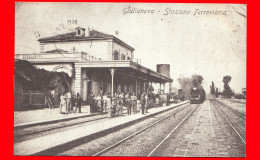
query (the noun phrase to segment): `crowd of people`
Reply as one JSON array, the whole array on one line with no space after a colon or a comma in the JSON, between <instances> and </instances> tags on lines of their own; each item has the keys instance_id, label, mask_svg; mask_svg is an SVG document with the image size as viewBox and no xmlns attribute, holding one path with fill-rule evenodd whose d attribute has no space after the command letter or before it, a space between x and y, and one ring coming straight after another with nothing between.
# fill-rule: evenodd
<instances>
[{"instance_id":1,"label":"crowd of people","mask_svg":"<svg viewBox=\"0 0 260 160\"><path fill-rule=\"evenodd\" d=\"M88 98L88 102L90 106L90 111L91 113L98 112L108 112L110 118L111 117L123 115L123 107L127 108L127 114L129 115L133 114L137 114L140 110L142 114L148 113L148 108L153 107L155 103L156 105L154 106L162 106L164 101L165 103L166 101L166 105L169 105L170 100L168 95L165 97L161 95L154 95L153 93L149 92L143 92L142 94L136 93L138 94L127 92L117 92L119 93L114 93L114 95L109 94L101 94L93 95L93 93L90 94Z\"/></svg>"},{"instance_id":2,"label":"crowd of people","mask_svg":"<svg viewBox=\"0 0 260 160\"><path fill-rule=\"evenodd\" d=\"M81 113L81 109L82 99L79 93L78 93L74 96L72 96L70 92L65 93L67 94L61 94L60 99L60 104L59 109L60 107L60 113L63 114L72 113L70 112L76 113L78 111L80 113Z\"/></svg>"},{"instance_id":3,"label":"crowd of people","mask_svg":"<svg viewBox=\"0 0 260 160\"><path fill-rule=\"evenodd\" d=\"M158 94L156 95L150 92L143 92L142 94L138 93L124 92L117 92L119 93L114 93L113 97L109 92L108 94L104 94L100 93L95 95L92 92L88 97L87 102L90 106L90 113L103 112L108 112L110 118L111 117L119 116L123 115L123 110L124 106L127 110L127 115L136 114L140 112L143 114L148 113L148 109L151 107L156 107L163 106L164 102L166 102L166 106L170 104L170 96L168 95ZM61 94L60 99L60 106L59 106L61 114L74 113L78 112L81 113L81 109L82 99L79 93L73 96L70 91L65 94Z\"/></svg>"}]
</instances>

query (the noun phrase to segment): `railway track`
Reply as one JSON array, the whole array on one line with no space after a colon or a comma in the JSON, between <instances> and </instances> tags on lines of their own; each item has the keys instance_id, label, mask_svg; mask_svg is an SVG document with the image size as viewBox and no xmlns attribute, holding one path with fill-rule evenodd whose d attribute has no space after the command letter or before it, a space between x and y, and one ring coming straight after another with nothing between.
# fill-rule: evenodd
<instances>
[{"instance_id":1,"label":"railway track","mask_svg":"<svg viewBox=\"0 0 260 160\"><path fill-rule=\"evenodd\" d=\"M227 113L223 112L220 108L219 105L223 106L233 113L234 113L244 120L247 118L244 115L228 106L227 105L215 100L210 100L213 105L221 114L229 125L240 139L244 144L246 144L245 135L245 133L241 133L237 127L234 126L236 126L230 119L230 117L228 117Z\"/></svg>"},{"instance_id":2,"label":"railway track","mask_svg":"<svg viewBox=\"0 0 260 160\"><path fill-rule=\"evenodd\" d=\"M113 144L92 155L93 156L101 156L116 147L130 139L151 128L157 125L158 125L167 119L168 119L173 116L175 116L176 113L180 111L180 110L176 112L174 112L159 120L140 130L135 132L128 136L122 139L116 143ZM181 119L169 133L165 136L163 140L158 143L149 153L147 156L148 157L152 156L153 153L169 138L183 123L198 107L200 105L196 105L192 110L188 112L185 117ZM191 106L192 105L187 105L187 107Z\"/></svg>"},{"instance_id":3,"label":"railway track","mask_svg":"<svg viewBox=\"0 0 260 160\"><path fill-rule=\"evenodd\" d=\"M15 142L20 141L20 139L35 135L40 134L42 134L46 132L49 132L64 128L79 125L86 123L92 122L95 121L102 120L108 118L105 116L102 117L90 119L85 120L87 119L85 117L76 119L63 122L59 122L51 124L45 125L39 125L32 127L26 127L22 128L14 129L14 140Z\"/></svg>"},{"instance_id":4,"label":"railway track","mask_svg":"<svg viewBox=\"0 0 260 160\"><path fill-rule=\"evenodd\" d=\"M40 136L45 134L49 134L56 131L63 130L67 128L75 127L88 123L100 121L107 119L107 116L103 115L100 117L91 119L87 119L84 117L82 117L75 119L62 122L59 122L46 125L38 125L31 127L15 128L14 131L14 141L15 143L20 142L24 140L32 139L32 138ZM179 106L175 107L172 108L178 108Z\"/></svg>"},{"instance_id":5,"label":"railway track","mask_svg":"<svg viewBox=\"0 0 260 160\"><path fill-rule=\"evenodd\" d=\"M228 105L218 100L214 100L216 99L210 101L214 101L215 103L219 103L218 104L223 106L230 110L239 116L243 119L246 120L246 115L234 109Z\"/></svg>"}]
</instances>

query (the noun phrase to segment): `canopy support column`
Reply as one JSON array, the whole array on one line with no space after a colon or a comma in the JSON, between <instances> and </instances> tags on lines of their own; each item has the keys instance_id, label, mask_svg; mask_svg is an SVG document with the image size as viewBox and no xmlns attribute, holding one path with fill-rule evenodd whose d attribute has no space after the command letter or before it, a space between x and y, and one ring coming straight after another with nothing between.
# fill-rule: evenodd
<instances>
[{"instance_id":1,"label":"canopy support column","mask_svg":"<svg viewBox=\"0 0 260 160\"><path fill-rule=\"evenodd\" d=\"M81 90L82 92L82 74L81 67L80 65L76 65L75 63L75 80L74 87L75 85L74 90L74 94L80 93L78 94L82 95Z\"/></svg>"},{"instance_id":2,"label":"canopy support column","mask_svg":"<svg viewBox=\"0 0 260 160\"><path fill-rule=\"evenodd\" d=\"M113 98L114 92L114 79L115 69L113 68L110 69L111 73L111 95Z\"/></svg>"}]
</instances>

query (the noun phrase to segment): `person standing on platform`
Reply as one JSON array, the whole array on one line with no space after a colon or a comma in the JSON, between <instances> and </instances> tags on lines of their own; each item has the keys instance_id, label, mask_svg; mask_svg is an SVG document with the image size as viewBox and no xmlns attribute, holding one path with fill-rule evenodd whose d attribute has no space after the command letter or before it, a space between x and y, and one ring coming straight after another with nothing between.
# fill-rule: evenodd
<instances>
[{"instance_id":1,"label":"person standing on platform","mask_svg":"<svg viewBox=\"0 0 260 160\"><path fill-rule=\"evenodd\" d=\"M145 100L145 96L146 92L145 92L141 95L140 99L141 105L142 114L144 114L145 109L145 105L146 101Z\"/></svg>"},{"instance_id":2,"label":"person standing on platform","mask_svg":"<svg viewBox=\"0 0 260 160\"><path fill-rule=\"evenodd\" d=\"M103 91L100 91L101 103L100 111L103 112L104 110L104 106L103 95Z\"/></svg>"},{"instance_id":3,"label":"person standing on platform","mask_svg":"<svg viewBox=\"0 0 260 160\"><path fill-rule=\"evenodd\" d=\"M139 99L137 99L137 109L139 113L141 110L141 104Z\"/></svg>"},{"instance_id":4,"label":"person standing on platform","mask_svg":"<svg viewBox=\"0 0 260 160\"><path fill-rule=\"evenodd\" d=\"M76 102L76 109L77 107L76 112L78 108L78 112L81 113L81 109L82 99L80 95L78 94L80 93L77 93Z\"/></svg>"},{"instance_id":5,"label":"person standing on platform","mask_svg":"<svg viewBox=\"0 0 260 160\"><path fill-rule=\"evenodd\" d=\"M101 94L98 94L96 97L97 106L97 110L102 112L102 105L101 107L102 103L102 99Z\"/></svg>"},{"instance_id":6,"label":"person standing on platform","mask_svg":"<svg viewBox=\"0 0 260 160\"><path fill-rule=\"evenodd\" d=\"M103 111L106 112L107 110L107 100L108 98L106 94L104 94L102 98L103 104Z\"/></svg>"},{"instance_id":7,"label":"person standing on platform","mask_svg":"<svg viewBox=\"0 0 260 160\"><path fill-rule=\"evenodd\" d=\"M123 115L123 99L121 95L122 94L119 94L117 102L117 115L119 116Z\"/></svg>"},{"instance_id":8,"label":"person standing on platform","mask_svg":"<svg viewBox=\"0 0 260 160\"><path fill-rule=\"evenodd\" d=\"M112 117L116 116L117 104L117 99L115 94L112 98Z\"/></svg>"},{"instance_id":9,"label":"person standing on platform","mask_svg":"<svg viewBox=\"0 0 260 160\"><path fill-rule=\"evenodd\" d=\"M133 113L136 114L137 112L137 97L134 92L133 92L131 96L131 104L133 109Z\"/></svg>"},{"instance_id":10,"label":"person standing on platform","mask_svg":"<svg viewBox=\"0 0 260 160\"><path fill-rule=\"evenodd\" d=\"M145 113L148 113L148 107L149 103L148 105L149 98L148 97L148 93L146 93L145 96Z\"/></svg>"},{"instance_id":11,"label":"person standing on platform","mask_svg":"<svg viewBox=\"0 0 260 160\"><path fill-rule=\"evenodd\" d=\"M111 97L109 93L107 96L106 102L106 106L108 113L108 118L112 118L113 116L113 110L111 101Z\"/></svg>"},{"instance_id":12,"label":"person standing on platform","mask_svg":"<svg viewBox=\"0 0 260 160\"><path fill-rule=\"evenodd\" d=\"M160 103L159 104L160 107L164 106L163 105L163 95L161 93L159 96Z\"/></svg>"},{"instance_id":13,"label":"person standing on platform","mask_svg":"<svg viewBox=\"0 0 260 160\"><path fill-rule=\"evenodd\" d=\"M155 103L157 108L158 107L160 106L160 101L159 96L156 96Z\"/></svg>"},{"instance_id":14,"label":"person standing on platform","mask_svg":"<svg viewBox=\"0 0 260 160\"><path fill-rule=\"evenodd\" d=\"M168 92L166 96L167 106L171 105L170 104L170 94Z\"/></svg>"},{"instance_id":15,"label":"person standing on platform","mask_svg":"<svg viewBox=\"0 0 260 160\"><path fill-rule=\"evenodd\" d=\"M71 94L70 91L66 93L67 103L67 108L68 112L72 110L71 98Z\"/></svg>"},{"instance_id":16,"label":"person standing on platform","mask_svg":"<svg viewBox=\"0 0 260 160\"><path fill-rule=\"evenodd\" d=\"M63 114L67 114L67 107L66 98L64 94L62 93L60 97L60 113Z\"/></svg>"},{"instance_id":17,"label":"person standing on platform","mask_svg":"<svg viewBox=\"0 0 260 160\"><path fill-rule=\"evenodd\" d=\"M94 111L94 104L93 93L92 91L88 97L88 102L90 106L90 113L93 113Z\"/></svg>"},{"instance_id":18,"label":"person standing on platform","mask_svg":"<svg viewBox=\"0 0 260 160\"><path fill-rule=\"evenodd\" d=\"M127 108L127 111L128 115L131 115L131 101L129 93L128 92L125 96L125 103L127 104L125 104Z\"/></svg>"},{"instance_id":19,"label":"person standing on platform","mask_svg":"<svg viewBox=\"0 0 260 160\"><path fill-rule=\"evenodd\" d=\"M126 107L127 107L126 104L126 97L125 99L126 93L125 92L121 93L123 94L123 106Z\"/></svg>"},{"instance_id":20,"label":"person standing on platform","mask_svg":"<svg viewBox=\"0 0 260 160\"><path fill-rule=\"evenodd\" d=\"M94 108L93 106L93 111L96 112L98 111L97 106L97 99L96 101L97 95L93 95L94 106L93 104Z\"/></svg>"}]
</instances>

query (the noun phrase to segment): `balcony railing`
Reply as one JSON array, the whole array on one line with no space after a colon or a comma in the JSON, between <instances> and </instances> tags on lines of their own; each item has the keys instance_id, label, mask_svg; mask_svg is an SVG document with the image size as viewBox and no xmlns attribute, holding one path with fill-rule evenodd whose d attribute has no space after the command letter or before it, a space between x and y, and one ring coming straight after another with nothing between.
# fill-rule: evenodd
<instances>
[{"instance_id":1,"label":"balcony railing","mask_svg":"<svg viewBox=\"0 0 260 160\"><path fill-rule=\"evenodd\" d=\"M17 54L15 55L15 59L25 60L32 61L36 61L34 62L41 61L55 62L58 61L76 61L80 62L89 61L102 61L103 59L96 57L88 53L82 52L60 52L58 53L44 53L26 54ZM124 61L130 61L134 62L138 64L141 64L141 59L128 59L130 60L125 59ZM113 60L116 61L123 61L119 59L120 60Z\"/></svg>"},{"instance_id":2,"label":"balcony railing","mask_svg":"<svg viewBox=\"0 0 260 160\"><path fill-rule=\"evenodd\" d=\"M60 52L58 53L46 53L28 54L17 54L15 55L15 59L27 60L31 61L30 60L34 61L35 60L66 60L83 61L97 61L102 60L102 59L89 54L84 52L76 52L70 53L64 52Z\"/></svg>"}]
</instances>

